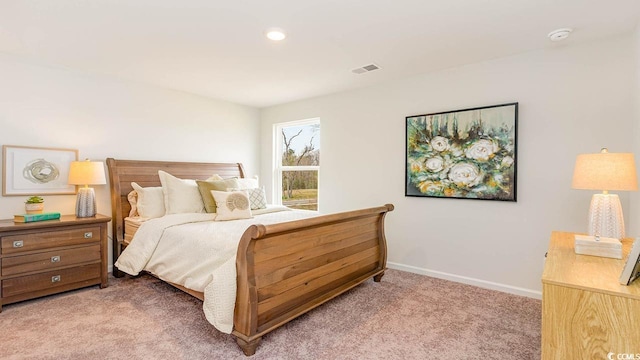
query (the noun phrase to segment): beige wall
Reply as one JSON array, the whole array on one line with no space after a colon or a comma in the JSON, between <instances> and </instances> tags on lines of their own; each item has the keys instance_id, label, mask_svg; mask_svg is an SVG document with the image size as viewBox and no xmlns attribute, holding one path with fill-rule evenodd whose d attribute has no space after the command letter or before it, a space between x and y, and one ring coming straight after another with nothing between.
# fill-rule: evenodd
<instances>
[{"instance_id":1,"label":"beige wall","mask_svg":"<svg viewBox=\"0 0 640 360\"><path fill-rule=\"evenodd\" d=\"M259 125L257 109L205 98L185 93L57 68L47 67L0 54L0 145L14 145L78 149L80 157L103 161L106 157L157 160L242 162L249 176L259 171ZM45 196L46 210L73 213L75 206L75 196L71 195ZM0 218L10 218L15 214L23 212L25 197L0 197ZM96 187L99 213L111 214L109 191L107 185Z\"/></svg>"},{"instance_id":2,"label":"beige wall","mask_svg":"<svg viewBox=\"0 0 640 360\"><path fill-rule=\"evenodd\" d=\"M269 186L272 148L272 123L317 117L321 119L321 138L320 209L324 212L393 203L397 209L388 216L387 236L390 265L402 269L532 296L539 296L541 271L551 230L586 231L590 192L571 189L570 185L575 156L580 153L597 152L604 145L614 152L631 151L635 82L634 41L630 35L586 44L561 44L553 48L451 69L372 87L263 109L261 113L263 152L261 160L263 181ZM404 196L405 116L497 104L519 101L518 176L518 203L409 197ZM621 194L624 208L629 209L628 194Z\"/></svg>"}]
</instances>

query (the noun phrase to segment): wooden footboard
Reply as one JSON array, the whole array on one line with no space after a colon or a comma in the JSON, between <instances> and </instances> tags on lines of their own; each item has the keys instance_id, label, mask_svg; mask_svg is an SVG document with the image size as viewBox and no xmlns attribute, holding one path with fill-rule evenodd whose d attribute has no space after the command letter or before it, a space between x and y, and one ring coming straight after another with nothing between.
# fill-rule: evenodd
<instances>
[{"instance_id":1,"label":"wooden footboard","mask_svg":"<svg viewBox=\"0 0 640 360\"><path fill-rule=\"evenodd\" d=\"M363 282L372 277L379 282L386 268L386 243L384 231L384 218L386 213L393 210L393 204L379 207L321 216L313 218L271 225L253 225L246 230L239 244L237 259L237 295L235 309L233 334L246 355L252 355L263 335Z\"/></svg>"}]
</instances>

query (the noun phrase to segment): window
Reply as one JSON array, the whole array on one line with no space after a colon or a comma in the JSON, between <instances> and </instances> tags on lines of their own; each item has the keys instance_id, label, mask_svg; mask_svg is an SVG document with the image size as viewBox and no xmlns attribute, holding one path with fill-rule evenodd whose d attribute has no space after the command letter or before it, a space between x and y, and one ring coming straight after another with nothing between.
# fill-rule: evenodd
<instances>
[{"instance_id":1,"label":"window","mask_svg":"<svg viewBox=\"0 0 640 360\"><path fill-rule=\"evenodd\" d=\"M274 175L274 202L279 201L286 206L297 209L318 210L318 181L320 154L320 119L311 119L284 123L274 125L275 148Z\"/></svg>"}]
</instances>

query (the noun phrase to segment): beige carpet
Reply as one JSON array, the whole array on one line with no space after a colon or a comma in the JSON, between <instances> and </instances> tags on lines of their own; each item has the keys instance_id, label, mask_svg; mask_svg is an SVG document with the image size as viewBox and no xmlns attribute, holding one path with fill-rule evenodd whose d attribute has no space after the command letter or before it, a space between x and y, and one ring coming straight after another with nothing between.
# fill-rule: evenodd
<instances>
[{"instance_id":1,"label":"beige carpet","mask_svg":"<svg viewBox=\"0 0 640 360\"><path fill-rule=\"evenodd\" d=\"M371 280L265 336L252 359L535 359L540 359L540 331L541 305L540 301L390 269L379 284ZM231 336L216 331L205 319L199 301L149 276L135 278L110 279L110 286L105 289L93 287L40 299L4 306L0 318L0 359L246 359Z\"/></svg>"}]
</instances>

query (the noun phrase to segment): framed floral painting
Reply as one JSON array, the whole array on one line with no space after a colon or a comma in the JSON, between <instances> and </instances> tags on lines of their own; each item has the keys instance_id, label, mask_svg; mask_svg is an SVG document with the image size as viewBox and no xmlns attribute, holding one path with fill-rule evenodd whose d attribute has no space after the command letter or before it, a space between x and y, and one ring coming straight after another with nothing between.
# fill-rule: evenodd
<instances>
[{"instance_id":1,"label":"framed floral painting","mask_svg":"<svg viewBox=\"0 0 640 360\"><path fill-rule=\"evenodd\" d=\"M517 129L518 103L505 104L406 117L406 167L405 196L454 198L508 201L516 201L517 159Z\"/></svg>"}]
</instances>

